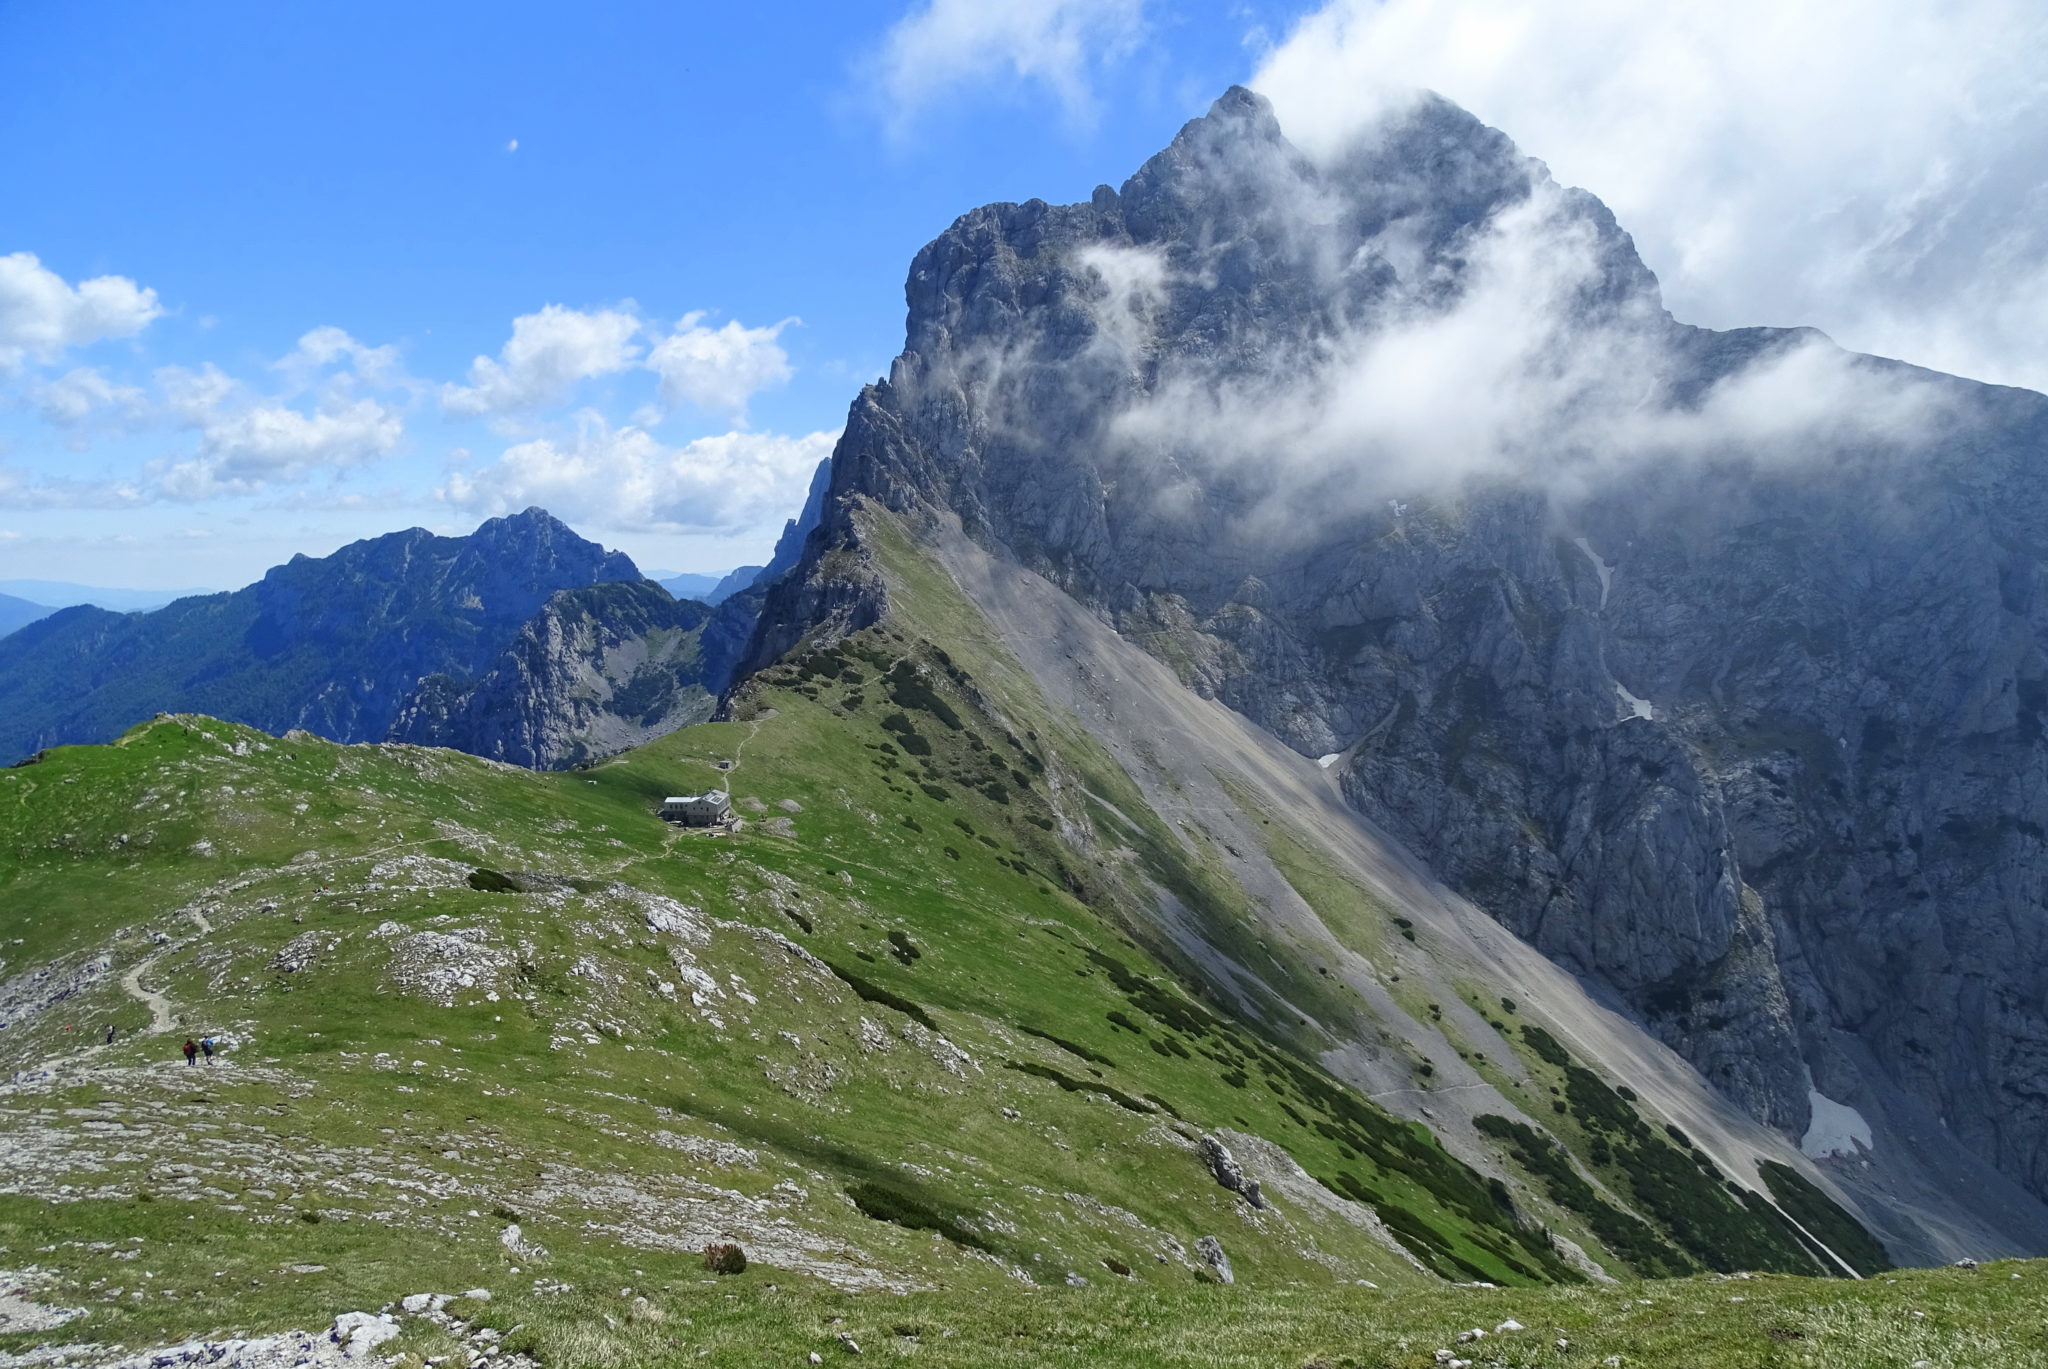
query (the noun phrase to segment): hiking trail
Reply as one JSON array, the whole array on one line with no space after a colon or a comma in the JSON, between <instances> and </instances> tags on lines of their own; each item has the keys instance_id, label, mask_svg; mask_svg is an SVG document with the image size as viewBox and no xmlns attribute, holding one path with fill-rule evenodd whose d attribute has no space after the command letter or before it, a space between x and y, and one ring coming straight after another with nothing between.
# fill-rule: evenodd
<instances>
[{"instance_id":1,"label":"hiking trail","mask_svg":"<svg viewBox=\"0 0 2048 1369\"><path fill-rule=\"evenodd\" d=\"M151 1009L152 1023L147 1030L151 1035L171 1030L174 1020L169 1001L162 993L143 989L140 982L143 972L153 964L157 957L151 956L133 967L120 979L121 987L128 996L147 1005Z\"/></svg>"}]
</instances>

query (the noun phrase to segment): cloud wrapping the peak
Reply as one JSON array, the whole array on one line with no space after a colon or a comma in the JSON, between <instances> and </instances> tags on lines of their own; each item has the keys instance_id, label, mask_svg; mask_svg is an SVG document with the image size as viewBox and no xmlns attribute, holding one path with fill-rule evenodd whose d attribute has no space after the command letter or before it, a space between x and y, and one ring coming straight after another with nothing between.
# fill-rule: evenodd
<instances>
[{"instance_id":1,"label":"cloud wrapping the peak","mask_svg":"<svg viewBox=\"0 0 2048 1369\"><path fill-rule=\"evenodd\" d=\"M919 326L932 341L897 378L909 412L969 411L992 506L1032 481L1084 510L1097 499L1143 509L1222 559L1300 545L1412 497L1455 499L1478 488L1508 486L1555 496L1561 509L1597 490L1688 478L1722 462L1787 472L1815 462L1882 462L1938 430L1952 415L1945 387L1842 351L1811 330L1718 339L1671 321L1624 236L1590 196L1563 187L1494 133L1440 101L1414 102L1324 162L1305 160L1240 101L1192 129L1158 181L1133 187L1122 218L1100 221L1101 239L1018 254L1017 268L937 300ZM1082 513L1058 522L1059 537L1109 535ZM1073 305L1087 311L1087 332L1073 328ZM1058 300L1058 314L1028 306Z\"/></svg>"},{"instance_id":2,"label":"cloud wrapping the peak","mask_svg":"<svg viewBox=\"0 0 2048 1369\"><path fill-rule=\"evenodd\" d=\"M580 381L624 371L639 362L640 350L635 340L642 326L635 314L621 310L581 311L550 304L537 312L515 318L511 335L497 358L478 356L470 366L467 386L444 385L440 402L449 413L470 417L526 411L567 400Z\"/></svg>"},{"instance_id":3,"label":"cloud wrapping the peak","mask_svg":"<svg viewBox=\"0 0 2048 1369\"><path fill-rule=\"evenodd\" d=\"M1585 488L1622 468L1738 449L1755 460L1792 460L1807 441L1859 423L1860 401L1844 357L1819 339L1788 345L1731 374L1704 405L1675 402L1673 386L1693 378L1652 295L1632 293L1599 305L1610 265L1599 230L1568 191L1541 180L1443 249L1455 256L1414 258L1357 316L1294 332L1234 331L1225 346L1167 354L1111 413L1103 432L1113 448L1142 463L1162 507L1196 508L1218 489L1230 489L1241 514L1234 531L1254 542L1283 542L1402 495L1455 493L1468 482L1516 481L1561 492ZM1080 257L1106 286L1093 308L1098 338L1113 340L1115 356L1152 352L1147 318L1159 308L1103 274L1099 250ZM1398 220L1352 253L1307 251L1302 260L1343 261L1335 276L1353 276L1362 263L1384 268L1410 250ZM1121 276L1147 282L1152 300L1209 285L1133 265L1126 250ZM1899 404L1867 413L1866 431L1912 422L1915 405L1902 394ZM1803 385L1804 403L1783 402Z\"/></svg>"},{"instance_id":4,"label":"cloud wrapping the peak","mask_svg":"<svg viewBox=\"0 0 2048 1369\"><path fill-rule=\"evenodd\" d=\"M1087 122L1095 111L1094 80L1103 68L1132 53L1145 32L1144 0L929 0L891 27L875 60L875 76L885 124L894 136L902 137L932 102L965 89L1038 85L1050 93L1073 123Z\"/></svg>"},{"instance_id":5,"label":"cloud wrapping the peak","mask_svg":"<svg viewBox=\"0 0 2048 1369\"><path fill-rule=\"evenodd\" d=\"M1536 8L1503 0L1332 0L1268 55L1253 84L1272 100L1290 139L1321 157L1425 87L1461 104L1611 206L1663 283L1668 304L1681 318L1715 327L1814 324L1847 346L1992 380L2048 389L2048 9L2031 0L1955 0L1935 7L1908 0L1728 0L1716 5L1642 5L1629 0L1562 0Z\"/></svg>"},{"instance_id":6,"label":"cloud wrapping the peak","mask_svg":"<svg viewBox=\"0 0 2048 1369\"><path fill-rule=\"evenodd\" d=\"M125 277L109 275L83 280L73 287L43 265L35 254L22 251L0 257L0 370L11 370L26 361L53 362L66 350L105 339L134 336L164 312L155 292Z\"/></svg>"}]
</instances>

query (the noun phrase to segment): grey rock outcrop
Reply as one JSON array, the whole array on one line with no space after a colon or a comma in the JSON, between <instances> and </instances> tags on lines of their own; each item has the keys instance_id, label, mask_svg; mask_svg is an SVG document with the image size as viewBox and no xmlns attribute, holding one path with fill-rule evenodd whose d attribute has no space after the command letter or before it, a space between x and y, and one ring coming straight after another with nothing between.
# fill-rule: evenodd
<instances>
[{"instance_id":1,"label":"grey rock outcrop","mask_svg":"<svg viewBox=\"0 0 2048 1369\"><path fill-rule=\"evenodd\" d=\"M1077 205L994 204L965 215L913 262L905 353L854 402L803 563L768 590L749 664L875 620L882 592L853 516L862 501L960 526L1065 589L1181 675L1332 769L1349 800L1500 921L1632 1012L1754 1115L1798 1137L1810 1122L1810 1088L1838 1100L1901 1097L2036 1195L2048 1196L2048 864L2048 399L1849 355L1798 329L1712 332L1675 323L1613 216L1457 108L1430 98L1317 164L1289 147L1263 100L1234 90L1127 182ZM1544 288L1538 342L1495 378L1520 397L1492 429L1458 425L1501 401L1482 387L1437 403L1433 425L1401 427L1402 387L1342 388L1391 347L1449 345L1429 331L1527 265L1573 265ZM1452 341L1483 352L1500 331L1475 327ZM1364 407L1366 439L1338 423ZM1259 405L1262 388L1300 405Z\"/></svg>"},{"instance_id":2,"label":"grey rock outcrop","mask_svg":"<svg viewBox=\"0 0 2048 1369\"><path fill-rule=\"evenodd\" d=\"M1214 1135L1204 1134L1198 1144L1198 1154L1219 1186L1244 1197L1254 1209L1263 1209L1266 1205L1259 1181L1246 1175L1226 1145Z\"/></svg>"},{"instance_id":3,"label":"grey rock outcrop","mask_svg":"<svg viewBox=\"0 0 2048 1369\"><path fill-rule=\"evenodd\" d=\"M1195 1242L1195 1252L1219 1282L1227 1285L1234 1283L1234 1274L1229 1260L1218 1238L1212 1235L1204 1235Z\"/></svg>"},{"instance_id":4,"label":"grey rock outcrop","mask_svg":"<svg viewBox=\"0 0 2048 1369\"><path fill-rule=\"evenodd\" d=\"M518 633L500 659L477 680L466 684L444 674L427 677L411 692L393 725L389 740L450 747L528 767L558 768L616 752L709 717L725 681L725 663L706 657L704 637L717 612L701 603L674 599L659 585L644 579L558 592Z\"/></svg>"},{"instance_id":5,"label":"grey rock outcrop","mask_svg":"<svg viewBox=\"0 0 2048 1369\"><path fill-rule=\"evenodd\" d=\"M345 1312L336 1317L330 1336L349 1359L358 1360L370 1358L378 1346L400 1334L400 1328L392 1315L361 1312Z\"/></svg>"}]
</instances>

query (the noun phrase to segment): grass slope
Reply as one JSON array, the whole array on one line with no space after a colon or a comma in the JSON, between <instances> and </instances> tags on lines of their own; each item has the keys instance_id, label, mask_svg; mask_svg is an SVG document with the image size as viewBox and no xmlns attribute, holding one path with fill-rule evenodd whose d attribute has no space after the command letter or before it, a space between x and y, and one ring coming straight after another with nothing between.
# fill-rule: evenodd
<instances>
[{"instance_id":1,"label":"grass slope","mask_svg":"<svg viewBox=\"0 0 2048 1369\"><path fill-rule=\"evenodd\" d=\"M966 604L899 544L893 612L876 629L763 674L744 693L737 721L689 728L588 771L543 775L420 747L343 746L181 715L143 724L111 746L60 749L0 776L0 1027L1 1265L47 1271L47 1301L89 1309L64 1335L105 1345L308 1324L420 1290L496 1289L490 1312L553 1363L637 1363L687 1343L737 1364L770 1344L796 1352L842 1324L873 1344L943 1362L1089 1363L1113 1339L1131 1362L1268 1362L1272 1347L1394 1363L1484 1303L1421 1272L1511 1286L1576 1280L1536 1222L1416 1125L1392 1118L1323 1074L1277 1009L1250 1027L1171 954L1140 941L1129 901L1158 888L1257 946L1254 911L1202 853L1168 832L1113 761L1043 705L1015 665L979 646L955 659L937 642L979 642ZM736 837L674 831L652 817L662 795L726 785L750 824ZM1259 1210L1214 1182L1193 1149L1204 1132L1225 1132L1273 1201ZM1537 1293L1512 1294L1570 1329L1638 1318L1610 1293ZM750 1270L707 1290L697 1251L714 1239L745 1244ZM1788 1307L1860 1306L1885 1295L1783 1282ZM1344 1010L1310 972L1274 961L1289 999ZM186 1067L175 1043L204 1032L229 1044L221 1064ZM1239 1284L1219 1290L1194 1244L1219 1237ZM433 1333L416 1327L408 1353L434 1355ZM43 1337L0 1334L0 1353Z\"/></svg>"}]
</instances>

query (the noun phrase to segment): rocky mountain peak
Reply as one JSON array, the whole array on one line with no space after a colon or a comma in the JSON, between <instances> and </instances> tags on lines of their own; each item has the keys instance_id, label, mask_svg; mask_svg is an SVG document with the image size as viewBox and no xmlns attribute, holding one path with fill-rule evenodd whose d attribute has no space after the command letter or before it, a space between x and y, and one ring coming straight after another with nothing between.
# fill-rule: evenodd
<instances>
[{"instance_id":1,"label":"rocky mountain peak","mask_svg":"<svg viewBox=\"0 0 2048 1369\"><path fill-rule=\"evenodd\" d=\"M2048 401L1841 353L1810 332L1755 329L1722 334L1674 323L1626 233L1593 195L1560 186L1507 138L1441 98L1422 96L1319 161L1295 150L1256 94L1232 90L1119 189L1075 205L992 205L963 216L912 263L905 354L851 409L820 531L765 613L753 658L873 620L876 586L856 576L859 499L965 531L994 555L1043 577L1171 666L1186 687L1235 708L1335 776L1349 801L1505 926L1614 998L1753 1115L1798 1137L1837 1104L1870 1121L1879 1165L1857 1181L1933 1193L1967 1170L1981 1195L2002 1182L2048 1197L2048 1018L2039 970L2047 880L2048 655L2039 529L2048 519Z\"/></svg>"},{"instance_id":2,"label":"rocky mountain peak","mask_svg":"<svg viewBox=\"0 0 2048 1369\"><path fill-rule=\"evenodd\" d=\"M497 555L532 564L590 567L592 582L643 578L638 569L624 553L610 551L584 538L540 506L531 506L517 514L490 519L479 526L467 539L480 555Z\"/></svg>"}]
</instances>

